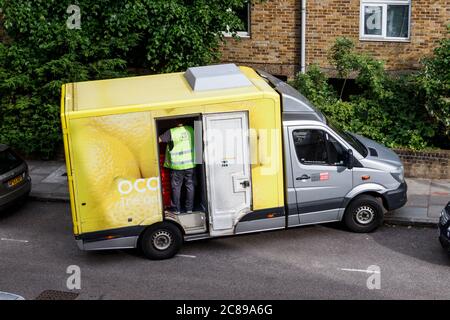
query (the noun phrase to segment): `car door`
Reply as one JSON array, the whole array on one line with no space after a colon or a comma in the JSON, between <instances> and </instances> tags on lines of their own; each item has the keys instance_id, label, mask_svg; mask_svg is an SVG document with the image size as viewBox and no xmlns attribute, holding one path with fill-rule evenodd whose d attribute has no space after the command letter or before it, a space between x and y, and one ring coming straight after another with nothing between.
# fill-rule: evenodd
<instances>
[{"instance_id":1,"label":"car door","mask_svg":"<svg viewBox=\"0 0 450 320\"><path fill-rule=\"evenodd\" d=\"M311 127L295 126L288 129L289 142L291 150L290 154L294 187L297 200L297 206L300 224L310 224L324 222L334 221L338 220L340 208L343 207L344 198L348 192L352 189L352 170L347 168L347 149L325 127Z\"/></svg>"}]
</instances>

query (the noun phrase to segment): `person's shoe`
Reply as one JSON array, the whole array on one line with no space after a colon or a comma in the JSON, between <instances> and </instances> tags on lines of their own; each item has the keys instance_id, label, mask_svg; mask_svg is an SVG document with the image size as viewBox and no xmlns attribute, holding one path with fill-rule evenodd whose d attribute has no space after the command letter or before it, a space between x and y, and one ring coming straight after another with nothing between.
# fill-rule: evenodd
<instances>
[{"instance_id":1,"label":"person's shoe","mask_svg":"<svg viewBox=\"0 0 450 320\"><path fill-rule=\"evenodd\" d=\"M189 210L185 213L190 214L194 213L193 212L192 210Z\"/></svg>"}]
</instances>

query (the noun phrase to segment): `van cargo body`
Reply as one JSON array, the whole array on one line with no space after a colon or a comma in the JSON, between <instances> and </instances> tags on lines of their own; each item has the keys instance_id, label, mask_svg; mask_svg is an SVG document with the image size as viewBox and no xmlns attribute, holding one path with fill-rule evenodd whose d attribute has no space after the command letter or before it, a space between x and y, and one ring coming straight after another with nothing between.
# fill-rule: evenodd
<instances>
[{"instance_id":1,"label":"van cargo body","mask_svg":"<svg viewBox=\"0 0 450 320\"><path fill-rule=\"evenodd\" d=\"M371 232L381 223L384 211L399 208L407 201L402 163L394 152L366 138L341 131L328 123L326 118L292 87L268 74L250 69L229 64L191 68L187 72L65 84L62 89L62 105L61 114L75 238L80 248L86 250L120 249L140 247L149 259L164 259L174 255L184 241L286 228L302 225L343 220L350 229L357 232ZM170 186L167 169L163 166L166 148L157 137L180 122L195 128L195 211L176 214L168 209Z\"/></svg>"}]
</instances>

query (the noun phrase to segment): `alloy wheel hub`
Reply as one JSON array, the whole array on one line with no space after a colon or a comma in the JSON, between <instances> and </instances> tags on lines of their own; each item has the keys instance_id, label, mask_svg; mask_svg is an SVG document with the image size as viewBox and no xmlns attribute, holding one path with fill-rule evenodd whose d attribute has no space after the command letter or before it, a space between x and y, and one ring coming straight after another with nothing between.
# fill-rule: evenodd
<instances>
[{"instance_id":1,"label":"alloy wheel hub","mask_svg":"<svg viewBox=\"0 0 450 320\"><path fill-rule=\"evenodd\" d=\"M355 212L354 217L357 223L364 225L366 225L370 223L374 220L375 214L375 213L374 209L368 206L360 206Z\"/></svg>"},{"instance_id":2,"label":"alloy wheel hub","mask_svg":"<svg viewBox=\"0 0 450 320\"><path fill-rule=\"evenodd\" d=\"M162 230L155 233L152 238L152 243L154 247L158 250L162 251L167 249L171 246L172 242L172 237L170 233L166 231Z\"/></svg>"}]
</instances>

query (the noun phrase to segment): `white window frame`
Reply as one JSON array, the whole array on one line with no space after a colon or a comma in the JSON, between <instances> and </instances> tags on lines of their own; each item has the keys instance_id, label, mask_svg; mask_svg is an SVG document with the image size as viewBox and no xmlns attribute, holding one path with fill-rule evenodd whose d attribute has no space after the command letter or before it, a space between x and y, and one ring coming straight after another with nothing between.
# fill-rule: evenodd
<instances>
[{"instance_id":1,"label":"white window frame","mask_svg":"<svg viewBox=\"0 0 450 320\"><path fill-rule=\"evenodd\" d=\"M245 38L249 38L251 37L250 32L251 34L251 4L250 2L247 4L248 8L248 12L247 16L248 22L248 31L237 31L236 34L238 37ZM226 31L224 31L223 34L226 37L231 37L234 35L228 30ZM231 10L231 7L230 9L227 10Z\"/></svg>"},{"instance_id":2,"label":"white window frame","mask_svg":"<svg viewBox=\"0 0 450 320\"><path fill-rule=\"evenodd\" d=\"M411 11L412 6L411 4L411 0L360 0L360 40L367 41L380 41L403 42L410 42L411 28ZM408 29L408 33L407 37L387 37L387 9L388 5L409 5ZM370 35L364 34L365 20L365 11L364 9L368 6L377 6L382 7L382 35Z\"/></svg>"}]
</instances>

